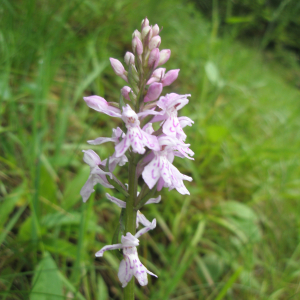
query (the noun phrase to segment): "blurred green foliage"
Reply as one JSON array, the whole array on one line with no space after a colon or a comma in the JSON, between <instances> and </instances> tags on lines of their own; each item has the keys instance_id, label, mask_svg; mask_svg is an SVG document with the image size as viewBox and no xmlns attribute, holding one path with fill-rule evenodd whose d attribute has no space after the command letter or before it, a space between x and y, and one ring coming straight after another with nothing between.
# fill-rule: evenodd
<instances>
[{"instance_id":1,"label":"blurred green foliage","mask_svg":"<svg viewBox=\"0 0 300 300\"><path fill-rule=\"evenodd\" d=\"M300 49L300 43L299 39L300 31L300 21L299 17L300 11L300 2L296 0L228 0L224 1L214 0L193 0L199 9L203 12L205 16L210 17L217 18L223 32L228 30L237 37L252 44L253 40L263 48L269 47L276 48L284 47L293 50L297 53L299 59Z\"/></svg>"},{"instance_id":2,"label":"blurred green foliage","mask_svg":"<svg viewBox=\"0 0 300 300\"><path fill-rule=\"evenodd\" d=\"M120 125L120 121L90 110L81 99L85 95L98 94L110 101L115 101L124 82L115 76L109 65L109 56L120 59L130 47L131 34L146 15L151 23L163 26L161 48L169 48L173 51L167 69L180 68L179 79L170 87L165 88L163 92L192 93L191 101L181 112L194 120L196 124L186 130L191 147L195 152L195 161L174 160L183 173L193 176L194 181L186 184L192 196L183 196L174 191L163 191L161 204L147 206L144 211L149 219L157 218L158 226L151 234L143 237L138 250L145 266L158 275L158 280L151 278L148 287L136 289L138 299L250 299L297 299L298 293L300 248L299 161L299 92L295 84L299 69L294 56L285 57L286 65L277 63L274 53L265 53L238 43L232 35L217 37L221 27L216 18L210 23L197 10L193 4L179 1L92 0L58 1L1 1L0 16L0 119L0 226L0 299L100 299L121 299L122 292L117 276L118 256L108 252L100 259L95 259L94 253L112 240L120 212L104 198L105 189L100 186L86 204L81 203L79 192L89 173L89 168L83 163L81 150L91 148L85 141L101 136L109 136L112 128ZM113 152L112 144L93 148L104 159ZM222 7L220 1L213 11L221 15ZM127 172L121 172L119 176L126 183ZM123 197L114 191L114 197Z\"/></svg>"}]
</instances>

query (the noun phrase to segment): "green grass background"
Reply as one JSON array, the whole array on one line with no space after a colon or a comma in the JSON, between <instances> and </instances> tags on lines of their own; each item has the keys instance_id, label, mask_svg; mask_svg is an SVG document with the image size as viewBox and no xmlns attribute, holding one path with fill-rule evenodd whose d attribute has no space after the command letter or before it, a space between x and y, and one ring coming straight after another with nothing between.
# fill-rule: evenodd
<instances>
[{"instance_id":1,"label":"green grass background","mask_svg":"<svg viewBox=\"0 0 300 300\"><path fill-rule=\"evenodd\" d=\"M223 28L218 19L218 8L215 0L212 21L201 14L193 3L179 0L143 1L130 0L14 1L2 0L0 4L0 197L0 299L19 299L44 300L69 299L122 299L122 290L117 277L119 258L112 252L106 252L103 259L95 259L94 253L106 244L110 244L121 211L104 198L106 190L100 186L86 204L82 203L79 193L89 174L89 167L83 163L81 150L92 148L85 141L101 136L110 136L112 128L120 125L120 120L92 111L81 98L86 95L98 94L108 101L116 101L124 82L115 76L109 64L109 56L120 59L131 46L131 34L145 16L163 28L161 49L170 48L172 52L171 58L166 64L167 69L181 68L178 80L163 92L192 93L190 103L180 112L196 121L193 127L186 129L187 139L195 153L195 161L176 159L175 164L182 172L193 177L193 183L185 183L191 194L183 196L176 192L163 190L161 204L147 206L143 211L149 219L156 218L159 224L155 230L142 237L138 251L145 266L158 275L158 279L149 278L149 286L136 288L137 299L204 299L208 300L299 299L300 259L299 149L300 145L299 66L294 54L286 51L262 51L249 40L247 46L236 40L236 26ZM103 159L112 154L113 146L108 145L92 147ZM125 167L118 176L126 182L127 172ZM113 195L122 198L120 194L113 190Z\"/></svg>"}]
</instances>

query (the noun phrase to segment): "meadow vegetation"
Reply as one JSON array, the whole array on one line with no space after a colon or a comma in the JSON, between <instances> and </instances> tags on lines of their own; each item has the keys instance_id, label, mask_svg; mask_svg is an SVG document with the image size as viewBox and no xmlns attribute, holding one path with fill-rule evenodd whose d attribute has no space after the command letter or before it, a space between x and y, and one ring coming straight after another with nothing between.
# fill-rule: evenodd
<instances>
[{"instance_id":1,"label":"meadow vegetation","mask_svg":"<svg viewBox=\"0 0 300 300\"><path fill-rule=\"evenodd\" d=\"M111 136L111 128L119 125L121 121L90 110L81 97L94 94L102 96L108 101L117 101L124 82L115 76L109 64L109 57L121 59L131 44L131 34L145 16L154 24L163 25L161 49L170 48L173 53L165 68L172 69L180 68L179 79L164 91L182 94L192 93L190 104L181 112L195 121L193 127L186 129L187 139L195 153L195 161L176 159L176 164L183 173L193 177L193 182L185 184L192 195L184 197L175 191L163 192L161 204L146 207L148 218L157 218L158 226L150 235L142 236L139 251L142 263L158 275L158 279L151 278L148 287L136 289L138 299L163 299L249 300L260 299L283 300L299 298L300 218L300 189L299 150L300 144L299 91L297 87L300 70L296 55L281 49L281 61L276 60L277 52L268 52L242 43L228 30L219 35L220 28L216 18L211 21L201 15L195 4L177 0L147 1L126 0L24 1L3 1L0 8L0 224L0 298L4 300L106 299L121 299L122 291L117 276L119 253L106 253L103 259L95 259L94 255L103 245L110 244L118 221L120 210L105 199L106 189L100 186L85 205L78 193L89 175L89 167L83 163L81 150L92 148L104 159L113 152L113 145L91 146L85 142L98 136ZM115 190L112 195L122 198Z\"/></svg>"}]
</instances>

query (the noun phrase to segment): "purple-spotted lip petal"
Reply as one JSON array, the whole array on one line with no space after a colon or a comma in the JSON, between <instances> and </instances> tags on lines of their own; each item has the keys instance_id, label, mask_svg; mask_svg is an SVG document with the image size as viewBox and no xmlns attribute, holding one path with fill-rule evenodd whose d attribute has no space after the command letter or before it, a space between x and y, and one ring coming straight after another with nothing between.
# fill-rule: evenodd
<instances>
[{"instance_id":1,"label":"purple-spotted lip petal","mask_svg":"<svg viewBox=\"0 0 300 300\"><path fill-rule=\"evenodd\" d=\"M153 160L145 167L142 173L143 179L151 190L157 182L161 183L161 179L165 180L164 181L163 186L171 188L176 188L177 191L182 194L189 194L189 193L183 183L183 180L191 179L190 177L186 177L186 175L180 173L178 169L174 166L172 164L168 159L169 151L159 151L155 152L155 156ZM156 174L154 179L153 174ZM162 186L160 183L160 189Z\"/></svg>"}]
</instances>

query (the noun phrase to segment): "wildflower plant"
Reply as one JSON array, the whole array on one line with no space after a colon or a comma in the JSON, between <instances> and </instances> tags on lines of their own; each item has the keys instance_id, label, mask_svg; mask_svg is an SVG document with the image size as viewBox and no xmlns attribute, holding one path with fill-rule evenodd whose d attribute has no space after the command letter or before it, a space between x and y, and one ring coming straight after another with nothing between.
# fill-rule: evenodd
<instances>
[{"instance_id":1,"label":"wildflower plant","mask_svg":"<svg viewBox=\"0 0 300 300\"><path fill-rule=\"evenodd\" d=\"M160 30L158 25L150 26L147 17L141 23L141 31L135 30L133 34L132 45L133 53L127 51L124 58L127 69L118 59L110 58L111 65L115 73L127 82L129 86L124 86L121 90L119 103L109 102L99 96L84 97L85 102L90 108L115 118L120 118L124 123L123 130L118 127L113 130L112 137L100 137L87 142L92 145L100 145L107 142L113 142L115 146L115 152L103 162L93 150L85 150L83 159L90 167L90 176L81 190L82 201L86 202L94 190L94 186L99 183L105 187L118 190L123 196L124 200L118 199L106 193L107 199L119 206L122 210L118 227L114 236L113 244L105 246L96 253L96 257L102 257L105 251L117 249L122 249L124 258L120 263L118 275L124 289L124 300L134 300L134 276L141 286L147 285L148 281L147 274L157 277L140 262L137 251L140 235L156 228L156 219L149 221L140 211L144 205L159 203L162 196L154 197L164 186L170 190L175 189L181 194L190 194L184 184L184 179L191 182L192 178L181 173L173 164L174 157L192 159L193 152L185 142L187 136L182 129L186 126L190 126L194 123L189 117L178 117L178 111L189 102L189 94L183 95L172 93L162 96L163 87L171 85L178 77L179 69L167 71L162 66L170 59L171 49L158 50L161 43ZM117 165L121 166L128 165L128 183L121 183L113 173ZM151 125L159 121L159 128L155 131ZM144 227L136 232L139 224ZM138 180L143 183L138 187Z\"/></svg>"}]
</instances>

